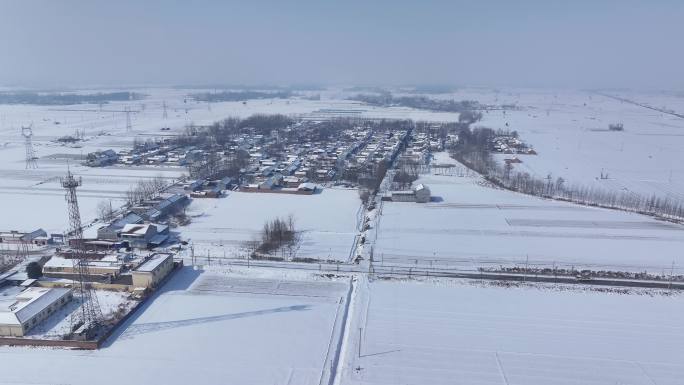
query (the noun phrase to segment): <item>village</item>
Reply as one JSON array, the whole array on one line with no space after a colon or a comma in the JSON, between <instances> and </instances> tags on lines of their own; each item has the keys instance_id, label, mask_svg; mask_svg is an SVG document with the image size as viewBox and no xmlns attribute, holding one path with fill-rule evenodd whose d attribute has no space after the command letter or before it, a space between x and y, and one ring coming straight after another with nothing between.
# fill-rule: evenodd
<instances>
[{"instance_id":1,"label":"village","mask_svg":"<svg viewBox=\"0 0 684 385\"><path fill-rule=\"evenodd\" d=\"M231 199L231 194L258 193L308 195L325 193L326 188L343 188L358 191L359 205L375 206L374 195L382 195L382 200L430 202L430 189L422 184L412 186L420 171L429 164L431 151L443 150L445 145L455 141L457 137L439 124L415 125L409 121L344 120L334 121L295 120L278 116L255 116L252 123L269 126L261 129L233 124L234 132L228 132L229 121L206 127L192 127L179 137L137 143L129 150L106 150L88 153L83 165L93 168L130 168L155 166L187 170L187 175L169 184L156 179L130 187L124 207L107 207L97 221L86 226L80 225L76 195L82 181L69 173L62 183L66 191L72 227L62 233L48 233L41 228L31 231L10 230L0 233L0 247L4 249L0 279L0 338L11 344L52 344L61 342L67 346L83 347L85 342L98 345L174 272L183 267L194 245L184 238L184 228L192 221L186 212L194 200ZM270 250L254 248L246 258L263 259ZM359 263L359 258L352 253L346 262ZM392 188L379 189L387 177ZM325 259L323 255L305 260ZM357 235L353 246L359 246ZM247 241L241 248L249 248Z\"/></svg>"}]
</instances>

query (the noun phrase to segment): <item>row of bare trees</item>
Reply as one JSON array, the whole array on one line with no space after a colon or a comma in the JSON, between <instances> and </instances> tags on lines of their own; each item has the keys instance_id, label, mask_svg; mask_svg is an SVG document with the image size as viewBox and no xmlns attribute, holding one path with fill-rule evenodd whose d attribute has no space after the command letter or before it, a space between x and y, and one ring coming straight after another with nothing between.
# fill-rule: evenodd
<instances>
[{"instance_id":1,"label":"row of bare trees","mask_svg":"<svg viewBox=\"0 0 684 385\"><path fill-rule=\"evenodd\" d=\"M167 184L163 177L159 176L150 179L146 179L140 180L133 186L126 191L126 205L131 206L155 197L161 193L167 186Z\"/></svg>"},{"instance_id":2,"label":"row of bare trees","mask_svg":"<svg viewBox=\"0 0 684 385\"><path fill-rule=\"evenodd\" d=\"M570 185L562 178L553 178L550 174L543 178L536 177L524 172L516 171L510 163L500 165L493 158L489 150L490 140L495 134L494 130L484 129L461 131L458 145L450 150L452 157L481 174L489 181L501 187L514 191L546 198L557 199L586 205L630 211L671 220L684 221L684 204L682 200L671 197L647 196L631 191L617 191L613 189L606 189L599 186L589 186L577 184Z\"/></svg>"}]
</instances>

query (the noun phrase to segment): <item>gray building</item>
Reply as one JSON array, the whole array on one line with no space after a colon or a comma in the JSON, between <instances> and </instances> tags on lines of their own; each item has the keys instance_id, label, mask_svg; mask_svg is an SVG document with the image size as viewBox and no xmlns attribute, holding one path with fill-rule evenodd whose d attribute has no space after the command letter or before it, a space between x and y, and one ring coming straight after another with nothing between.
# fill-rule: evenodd
<instances>
[{"instance_id":1,"label":"gray building","mask_svg":"<svg viewBox=\"0 0 684 385\"><path fill-rule=\"evenodd\" d=\"M121 240L128 242L130 247L145 249L156 247L165 242L169 236L169 230L168 226L160 224L126 224L120 233Z\"/></svg>"},{"instance_id":2,"label":"gray building","mask_svg":"<svg viewBox=\"0 0 684 385\"><path fill-rule=\"evenodd\" d=\"M125 225L132 224L138 224L143 223L143 219L140 215L130 212L128 214L121 218L109 224L109 225L98 228L97 233L97 238L101 240L106 240L115 241L119 240L119 234Z\"/></svg>"}]
</instances>

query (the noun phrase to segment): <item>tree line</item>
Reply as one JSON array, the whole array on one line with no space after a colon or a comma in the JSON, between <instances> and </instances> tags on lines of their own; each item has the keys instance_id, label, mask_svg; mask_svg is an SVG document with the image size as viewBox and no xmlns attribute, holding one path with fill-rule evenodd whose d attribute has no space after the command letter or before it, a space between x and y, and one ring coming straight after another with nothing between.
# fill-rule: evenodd
<instances>
[{"instance_id":1,"label":"tree line","mask_svg":"<svg viewBox=\"0 0 684 385\"><path fill-rule=\"evenodd\" d=\"M680 221L684 220L684 202L675 198L643 195L632 191L622 191L578 184L569 184L561 177L554 178L550 173L544 178L537 177L525 172L515 171L511 163L498 164L491 155L490 148L491 139L498 133L488 128L476 128L472 130L468 128L460 130L458 144L450 149L451 156L463 164L484 176L487 180L500 187L510 190L540 197L561 200L585 205L629 211L653 216L665 219Z\"/></svg>"}]
</instances>

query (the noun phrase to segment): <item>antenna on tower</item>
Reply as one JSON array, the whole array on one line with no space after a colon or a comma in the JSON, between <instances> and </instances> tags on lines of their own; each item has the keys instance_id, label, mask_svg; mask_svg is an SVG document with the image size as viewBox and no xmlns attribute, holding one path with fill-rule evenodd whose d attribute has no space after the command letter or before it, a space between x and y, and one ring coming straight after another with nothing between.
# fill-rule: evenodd
<instances>
[{"instance_id":1,"label":"antenna on tower","mask_svg":"<svg viewBox=\"0 0 684 385\"><path fill-rule=\"evenodd\" d=\"M73 250L72 263L74 275L74 289L81 299L81 307L71 315L71 333L78 329L83 329L87 335L96 332L103 320L102 313L97 297L92 288L86 281L90 275L88 261L86 257L83 241L83 231L76 191L82 184L81 178L75 178L69 169L65 178L60 178L61 185L66 191L66 199L68 210L70 229L69 233Z\"/></svg>"},{"instance_id":2,"label":"antenna on tower","mask_svg":"<svg viewBox=\"0 0 684 385\"><path fill-rule=\"evenodd\" d=\"M167 119L168 118L167 107L166 103L167 102L163 101L163 119Z\"/></svg>"},{"instance_id":3,"label":"antenna on tower","mask_svg":"<svg viewBox=\"0 0 684 385\"><path fill-rule=\"evenodd\" d=\"M130 107L126 106L124 110L126 114L126 131L129 132L132 130L131 111Z\"/></svg>"},{"instance_id":4,"label":"antenna on tower","mask_svg":"<svg viewBox=\"0 0 684 385\"><path fill-rule=\"evenodd\" d=\"M33 136L32 128L32 124L27 127L22 126L22 129L21 133L25 140L25 148L26 152L25 161L25 169L36 169L38 166L36 161L36 157L35 152L32 145L32 134Z\"/></svg>"}]
</instances>

